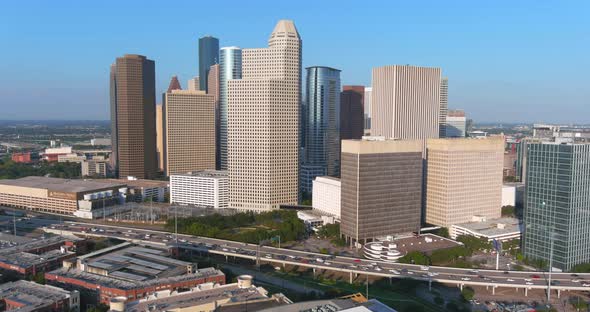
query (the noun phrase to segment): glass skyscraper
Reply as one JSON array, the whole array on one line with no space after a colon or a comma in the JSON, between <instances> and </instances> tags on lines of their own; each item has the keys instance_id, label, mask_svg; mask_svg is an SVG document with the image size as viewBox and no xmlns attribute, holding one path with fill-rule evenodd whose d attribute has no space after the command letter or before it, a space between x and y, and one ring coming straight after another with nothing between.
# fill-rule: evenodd
<instances>
[{"instance_id":1,"label":"glass skyscraper","mask_svg":"<svg viewBox=\"0 0 590 312\"><path fill-rule=\"evenodd\" d=\"M300 179L300 189L304 192L310 192L313 179L318 175L340 176L340 93L341 89L340 80L340 70L322 66L307 67L306 95L303 125L304 129L305 146L303 159L305 160L301 166Z\"/></svg>"},{"instance_id":2,"label":"glass skyscraper","mask_svg":"<svg viewBox=\"0 0 590 312\"><path fill-rule=\"evenodd\" d=\"M571 270L576 264L590 262L590 144L580 144L530 143L525 145L527 149L526 182L526 191L524 216L523 255L530 259L541 260L548 265L552 254L552 267L564 270Z\"/></svg>"},{"instance_id":3,"label":"glass skyscraper","mask_svg":"<svg viewBox=\"0 0 590 312\"><path fill-rule=\"evenodd\" d=\"M208 78L210 67L215 64L219 63L219 41L217 38L210 36L206 36L199 39L199 89L203 91L207 91L208 85Z\"/></svg>"},{"instance_id":4,"label":"glass skyscraper","mask_svg":"<svg viewBox=\"0 0 590 312\"><path fill-rule=\"evenodd\" d=\"M223 170L227 170L227 137L228 109L227 105L228 101L227 96L227 92L228 80L242 78L242 50L238 47L225 47L220 49L220 78L219 87L220 91L219 98L219 112L220 116L219 129L219 147L220 169Z\"/></svg>"}]
</instances>

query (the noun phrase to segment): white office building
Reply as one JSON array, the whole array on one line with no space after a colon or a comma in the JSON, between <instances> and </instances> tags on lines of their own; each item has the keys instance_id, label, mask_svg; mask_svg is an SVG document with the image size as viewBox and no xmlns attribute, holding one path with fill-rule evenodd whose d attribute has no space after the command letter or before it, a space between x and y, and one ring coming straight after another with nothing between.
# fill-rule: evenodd
<instances>
[{"instance_id":1,"label":"white office building","mask_svg":"<svg viewBox=\"0 0 590 312\"><path fill-rule=\"evenodd\" d=\"M317 177L313 180L312 191L312 204L313 208L319 211L333 216L340 220L341 214L341 183L340 179L326 176L321 177Z\"/></svg>"},{"instance_id":2,"label":"white office building","mask_svg":"<svg viewBox=\"0 0 590 312\"><path fill-rule=\"evenodd\" d=\"M189 205L204 208L212 208L219 209L228 207L228 176L226 171L203 170L182 174L173 175L170 177L171 195L170 200L172 204Z\"/></svg>"}]
</instances>

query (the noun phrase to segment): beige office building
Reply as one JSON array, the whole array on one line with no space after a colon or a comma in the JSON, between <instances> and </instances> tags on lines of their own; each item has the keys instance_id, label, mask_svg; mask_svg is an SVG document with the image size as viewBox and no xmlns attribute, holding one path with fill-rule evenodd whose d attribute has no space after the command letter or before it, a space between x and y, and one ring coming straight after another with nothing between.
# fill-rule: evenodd
<instances>
[{"instance_id":1,"label":"beige office building","mask_svg":"<svg viewBox=\"0 0 590 312\"><path fill-rule=\"evenodd\" d=\"M358 242L364 243L379 237L396 234L418 232L420 227L422 194L422 158L423 142L419 140L392 140L377 139L373 140L343 140L341 146L341 235L351 244Z\"/></svg>"},{"instance_id":2,"label":"beige office building","mask_svg":"<svg viewBox=\"0 0 590 312\"><path fill-rule=\"evenodd\" d=\"M482 139L459 138L439 139L432 139L427 141L426 223L447 227L456 224L471 222L473 216L481 216L490 219L501 217L503 174L504 137L499 136Z\"/></svg>"},{"instance_id":3,"label":"beige office building","mask_svg":"<svg viewBox=\"0 0 590 312\"><path fill-rule=\"evenodd\" d=\"M228 169L230 196L229 207L234 209L260 211L278 209L281 204L296 204L298 195L299 110L301 95L301 40L293 22L288 20L280 20L269 38L269 48L244 49L242 56L242 79L228 80Z\"/></svg>"},{"instance_id":4,"label":"beige office building","mask_svg":"<svg viewBox=\"0 0 590 312\"><path fill-rule=\"evenodd\" d=\"M163 114L165 122L164 139L164 162L165 172L167 176L205 169L215 169L215 123L214 96L205 94L205 91L173 90L164 94L164 107Z\"/></svg>"},{"instance_id":5,"label":"beige office building","mask_svg":"<svg viewBox=\"0 0 590 312\"><path fill-rule=\"evenodd\" d=\"M163 105L159 104L161 105L156 105L156 147L158 167L159 171L164 171L164 154L163 156L164 150L164 130L163 109Z\"/></svg>"},{"instance_id":6,"label":"beige office building","mask_svg":"<svg viewBox=\"0 0 590 312\"><path fill-rule=\"evenodd\" d=\"M441 81L441 69L437 68L399 65L394 65L374 68L372 74L371 109L372 113L371 126L371 135L399 139L426 139L439 137L439 124Z\"/></svg>"}]
</instances>

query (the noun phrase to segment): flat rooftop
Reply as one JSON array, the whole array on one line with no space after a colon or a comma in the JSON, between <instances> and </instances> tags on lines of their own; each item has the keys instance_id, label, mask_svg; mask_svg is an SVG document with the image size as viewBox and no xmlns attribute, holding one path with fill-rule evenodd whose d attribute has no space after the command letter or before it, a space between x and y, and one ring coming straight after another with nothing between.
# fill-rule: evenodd
<instances>
[{"instance_id":1,"label":"flat rooftop","mask_svg":"<svg viewBox=\"0 0 590 312\"><path fill-rule=\"evenodd\" d=\"M144 179L137 179L133 180L123 179L103 179L99 180L92 180L95 181L106 181L114 184L118 183L121 184L126 185L131 188L148 188L165 187L169 187L169 181L150 180Z\"/></svg>"},{"instance_id":2,"label":"flat rooftop","mask_svg":"<svg viewBox=\"0 0 590 312\"><path fill-rule=\"evenodd\" d=\"M411 236L398 238L394 239L393 243L397 244L397 250L404 254L413 251L418 251L427 253L435 250L449 248L462 245L454 241L446 238L431 234L423 234L419 236ZM428 242L427 243L427 238L432 241Z\"/></svg>"},{"instance_id":3,"label":"flat rooftop","mask_svg":"<svg viewBox=\"0 0 590 312\"><path fill-rule=\"evenodd\" d=\"M72 193L79 193L92 192L96 190L109 189L111 188L124 187L126 183L119 183L116 181L98 180L78 179L66 179L35 176L29 176L18 179L6 180L0 180L0 186L4 185L40 189L45 189L49 191Z\"/></svg>"},{"instance_id":4,"label":"flat rooftop","mask_svg":"<svg viewBox=\"0 0 590 312\"><path fill-rule=\"evenodd\" d=\"M490 219L485 221L479 222L471 222L454 225L452 226L463 228L484 236L491 237L504 235L514 233L521 233L521 226L517 218L499 218L497 219Z\"/></svg>"},{"instance_id":5,"label":"flat rooftop","mask_svg":"<svg viewBox=\"0 0 590 312\"><path fill-rule=\"evenodd\" d=\"M195 171L189 172L182 174L175 174L172 176L198 177L221 178L225 178L229 177L227 171L223 170L198 170L200 171Z\"/></svg>"},{"instance_id":6,"label":"flat rooftop","mask_svg":"<svg viewBox=\"0 0 590 312\"><path fill-rule=\"evenodd\" d=\"M75 253L69 252L62 253L58 246L56 249L47 251L42 253L37 253L36 250L52 245L57 245L62 246L68 241L76 241L81 239L59 236L53 236L48 238L39 240L32 240L19 245L0 249L0 262L20 267L21 268L28 268L34 265L37 265L51 261L67 256L73 255Z\"/></svg>"},{"instance_id":7,"label":"flat rooftop","mask_svg":"<svg viewBox=\"0 0 590 312\"><path fill-rule=\"evenodd\" d=\"M0 284L0 300L8 300L25 305L17 310L21 312L42 310L45 307L49 307L54 303L70 297L70 292L57 287L46 285L41 285L36 283L23 280Z\"/></svg>"}]
</instances>

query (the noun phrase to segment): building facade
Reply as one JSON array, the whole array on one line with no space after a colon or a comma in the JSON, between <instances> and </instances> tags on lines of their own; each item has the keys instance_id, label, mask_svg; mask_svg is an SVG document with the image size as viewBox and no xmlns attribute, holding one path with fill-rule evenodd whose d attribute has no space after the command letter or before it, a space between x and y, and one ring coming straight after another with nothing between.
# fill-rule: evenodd
<instances>
[{"instance_id":1,"label":"building facade","mask_svg":"<svg viewBox=\"0 0 590 312\"><path fill-rule=\"evenodd\" d=\"M439 138L440 95L441 87L441 68L394 65L374 68L372 74L372 109L371 136L382 136L386 138L405 139L418 139Z\"/></svg>"},{"instance_id":2,"label":"building facade","mask_svg":"<svg viewBox=\"0 0 590 312\"><path fill-rule=\"evenodd\" d=\"M215 144L216 166L217 170L220 166L220 158L219 135L220 137L219 130L220 125L219 118L219 97L220 93L219 86L220 81L219 77L220 73L220 64L215 64L210 67L208 82L208 89L207 94L214 96L215 118L215 134L216 140Z\"/></svg>"},{"instance_id":3,"label":"building facade","mask_svg":"<svg viewBox=\"0 0 590 312\"><path fill-rule=\"evenodd\" d=\"M209 73L211 66L219 62L219 41L217 38L210 36L205 36L200 38L199 39L199 48L198 52L199 54L199 90L208 92L208 79Z\"/></svg>"},{"instance_id":4,"label":"building facade","mask_svg":"<svg viewBox=\"0 0 590 312\"><path fill-rule=\"evenodd\" d=\"M342 140L349 139L361 139L364 134L364 127L365 121L364 112L365 90L364 86L343 86L343 90L341 94L340 115L340 136Z\"/></svg>"},{"instance_id":5,"label":"building facade","mask_svg":"<svg viewBox=\"0 0 590 312\"><path fill-rule=\"evenodd\" d=\"M313 189L312 204L313 208L319 211L333 216L340 219L341 215L341 183L340 179L326 176L322 177L318 176L313 181Z\"/></svg>"},{"instance_id":6,"label":"building facade","mask_svg":"<svg viewBox=\"0 0 590 312\"><path fill-rule=\"evenodd\" d=\"M590 262L590 242L588 238L590 219L588 212L590 205L590 145L583 144L528 143L524 212L523 254L530 259L541 260L548 264L552 255L552 267L564 270L571 270L576 264Z\"/></svg>"},{"instance_id":7,"label":"building facade","mask_svg":"<svg viewBox=\"0 0 590 312\"><path fill-rule=\"evenodd\" d=\"M419 232L420 225L422 181L422 155L423 143L418 140L342 140L341 196L341 234L350 244L371 241L377 237L402 233Z\"/></svg>"},{"instance_id":8,"label":"building facade","mask_svg":"<svg viewBox=\"0 0 590 312\"><path fill-rule=\"evenodd\" d=\"M466 137L466 117L464 111L460 110L449 110L446 117L445 132L445 137L454 138L452 137L458 138L462 138Z\"/></svg>"},{"instance_id":9,"label":"building facade","mask_svg":"<svg viewBox=\"0 0 590 312\"><path fill-rule=\"evenodd\" d=\"M304 126L305 138L304 158L305 160L303 166L319 167L323 168L323 172L320 172L318 176L328 175L329 176L339 176L340 172L340 70L328 67L318 66L307 68L306 91L306 105ZM315 177L308 169L308 174L300 174L300 180L307 179L300 182L300 190L308 193L312 192L311 185Z\"/></svg>"},{"instance_id":10,"label":"building facade","mask_svg":"<svg viewBox=\"0 0 590 312\"><path fill-rule=\"evenodd\" d=\"M140 55L127 54L122 57L117 58L115 63L111 67L111 96L112 154L111 158L115 173L119 176L134 176L142 178L152 178L157 172L156 152L155 73L155 62Z\"/></svg>"},{"instance_id":11,"label":"building facade","mask_svg":"<svg viewBox=\"0 0 590 312\"><path fill-rule=\"evenodd\" d=\"M431 139L427 142L426 195L426 223L450 228L451 225L470 222L473 216L481 216L491 219L500 218L501 212L503 177L502 179L503 163L504 137L498 136L485 139Z\"/></svg>"},{"instance_id":12,"label":"building facade","mask_svg":"<svg viewBox=\"0 0 590 312\"><path fill-rule=\"evenodd\" d=\"M372 119L371 115L372 107L371 103L372 91L372 87L365 87L364 94L364 114L365 118L364 125L365 134L366 134L370 135L371 123L371 119Z\"/></svg>"},{"instance_id":13,"label":"building facade","mask_svg":"<svg viewBox=\"0 0 590 312\"><path fill-rule=\"evenodd\" d=\"M107 169L107 164L105 160L86 160L81 162L81 176L84 177L91 177L95 176L102 177L106 177L108 172Z\"/></svg>"},{"instance_id":14,"label":"building facade","mask_svg":"<svg viewBox=\"0 0 590 312\"><path fill-rule=\"evenodd\" d=\"M200 81L199 76L197 76L193 78L188 80L187 83L187 90L194 91L199 91L200 89Z\"/></svg>"},{"instance_id":15,"label":"building facade","mask_svg":"<svg viewBox=\"0 0 590 312\"><path fill-rule=\"evenodd\" d=\"M227 155L228 111L228 81L234 79L242 79L242 50L238 47L225 47L220 50L220 59L219 70L220 74L219 79L219 169L223 170L227 170Z\"/></svg>"},{"instance_id":16,"label":"building facade","mask_svg":"<svg viewBox=\"0 0 590 312\"><path fill-rule=\"evenodd\" d=\"M165 174L168 176L198 170L215 169L215 110L214 96L206 94L202 91L173 90L170 92L166 92L163 96L165 125L164 146L165 151L164 158Z\"/></svg>"},{"instance_id":17,"label":"building facade","mask_svg":"<svg viewBox=\"0 0 590 312\"><path fill-rule=\"evenodd\" d=\"M170 200L171 204L189 205L204 208L210 208L219 209L228 207L228 179L226 171L220 171L207 170L203 171L198 171L185 174L173 175L170 178L171 195Z\"/></svg>"},{"instance_id":18,"label":"building facade","mask_svg":"<svg viewBox=\"0 0 590 312\"><path fill-rule=\"evenodd\" d=\"M164 128L163 109L163 105L156 105L156 147L157 155L158 171L164 171Z\"/></svg>"},{"instance_id":19,"label":"building facade","mask_svg":"<svg viewBox=\"0 0 590 312\"><path fill-rule=\"evenodd\" d=\"M301 40L293 21L280 20L269 38L269 48L243 49L242 79L228 80L228 170L230 194L229 207L242 210L264 211L279 208L281 204L296 204L298 199L299 127L299 108L301 100Z\"/></svg>"},{"instance_id":20,"label":"building facade","mask_svg":"<svg viewBox=\"0 0 590 312\"><path fill-rule=\"evenodd\" d=\"M441 80L440 90L439 113L439 137L442 138L446 137L446 132L447 128L446 125L447 121L448 101L448 78L444 76Z\"/></svg>"}]
</instances>

